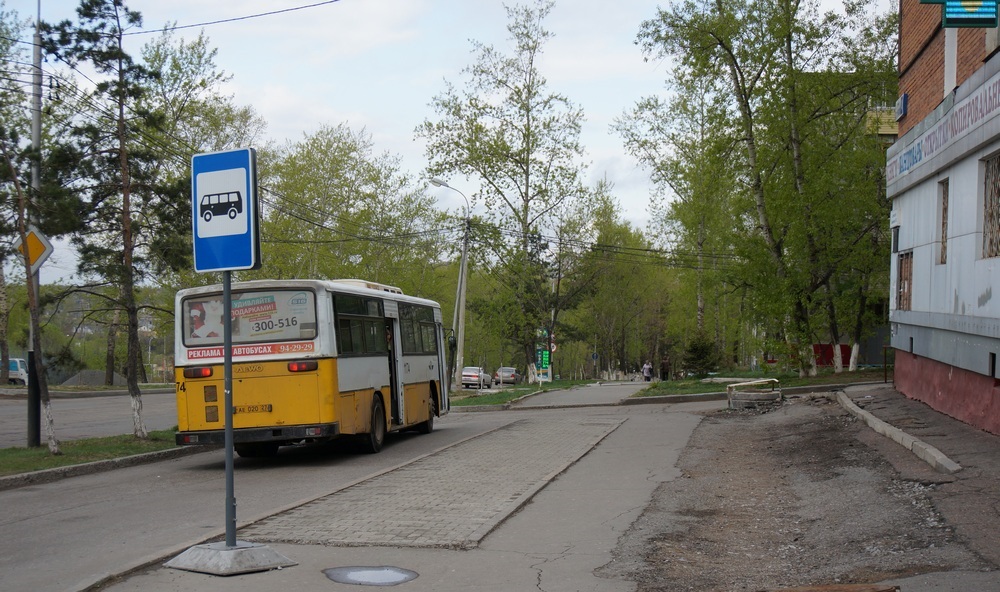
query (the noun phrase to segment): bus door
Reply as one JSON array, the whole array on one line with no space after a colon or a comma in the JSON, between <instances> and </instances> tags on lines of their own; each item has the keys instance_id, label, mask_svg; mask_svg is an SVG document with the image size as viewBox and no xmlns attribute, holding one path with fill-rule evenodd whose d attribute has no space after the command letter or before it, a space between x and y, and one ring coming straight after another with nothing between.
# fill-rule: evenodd
<instances>
[{"instance_id":1,"label":"bus door","mask_svg":"<svg viewBox=\"0 0 1000 592\"><path fill-rule=\"evenodd\" d=\"M393 424L402 425L405 421L405 411L403 401L403 370L402 341L400 333L400 325L398 317L398 309L395 302L385 300L384 305L386 314L385 321L388 344L388 359L390 379L390 410Z\"/></svg>"}]
</instances>

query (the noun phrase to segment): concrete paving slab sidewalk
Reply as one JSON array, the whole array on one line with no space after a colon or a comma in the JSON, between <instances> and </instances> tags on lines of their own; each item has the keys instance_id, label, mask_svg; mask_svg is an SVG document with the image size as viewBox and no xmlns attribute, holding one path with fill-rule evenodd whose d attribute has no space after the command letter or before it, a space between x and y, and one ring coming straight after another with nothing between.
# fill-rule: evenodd
<instances>
[{"instance_id":1,"label":"concrete paving slab sidewalk","mask_svg":"<svg viewBox=\"0 0 1000 592\"><path fill-rule=\"evenodd\" d=\"M338 546L375 545L413 547L473 548L504 519L529 500L536 492L595 446L624 422L625 418L596 418L583 420L575 415L518 420L495 431L365 482L248 526L241 531L241 539L261 543L284 542Z\"/></svg>"}]
</instances>

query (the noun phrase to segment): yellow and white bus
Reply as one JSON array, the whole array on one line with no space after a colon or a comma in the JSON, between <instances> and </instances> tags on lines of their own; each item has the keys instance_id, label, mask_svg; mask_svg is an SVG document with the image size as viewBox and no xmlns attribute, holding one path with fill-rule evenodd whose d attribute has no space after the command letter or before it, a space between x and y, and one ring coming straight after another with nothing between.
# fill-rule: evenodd
<instances>
[{"instance_id":1,"label":"yellow and white bus","mask_svg":"<svg viewBox=\"0 0 1000 592\"><path fill-rule=\"evenodd\" d=\"M233 434L234 450L242 457L274 456L281 445L332 439L344 435L355 435L371 453L381 449L387 432L410 429L430 433L436 418L449 410L441 309L435 301L403 295L398 288L359 280L267 280L235 283L231 286ZM175 368L178 421L177 443L183 445L224 444L225 434L223 299L221 284L182 290L176 295Z\"/></svg>"}]
</instances>

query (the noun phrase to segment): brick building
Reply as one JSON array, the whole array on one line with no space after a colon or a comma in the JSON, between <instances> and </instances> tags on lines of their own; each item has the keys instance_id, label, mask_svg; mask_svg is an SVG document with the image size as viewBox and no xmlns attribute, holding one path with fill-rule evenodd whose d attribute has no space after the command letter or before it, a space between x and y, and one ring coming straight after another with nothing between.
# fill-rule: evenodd
<instances>
[{"instance_id":1,"label":"brick building","mask_svg":"<svg viewBox=\"0 0 1000 592\"><path fill-rule=\"evenodd\" d=\"M893 236L890 291L891 346L895 349L895 381L898 390L960 420L1000 435L1000 385L996 360L1000 349L1000 288L994 301L992 289L1000 275L1000 60L997 28L943 28L942 5L901 0L899 47L900 96L896 109L900 137L887 153L887 191L892 202L891 225Z\"/></svg>"}]
</instances>

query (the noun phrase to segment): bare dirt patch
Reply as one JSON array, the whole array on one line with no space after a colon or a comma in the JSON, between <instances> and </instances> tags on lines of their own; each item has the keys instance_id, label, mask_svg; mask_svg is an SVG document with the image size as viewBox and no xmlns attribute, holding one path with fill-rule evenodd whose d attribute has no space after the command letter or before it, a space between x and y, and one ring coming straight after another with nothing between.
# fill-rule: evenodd
<instances>
[{"instance_id":1,"label":"bare dirt patch","mask_svg":"<svg viewBox=\"0 0 1000 592\"><path fill-rule=\"evenodd\" d=\"M678 464L684 476L659 486L649 507L619 543L615 561L601 569L603 573L636 581L641 592L696 590L700 592L779 589L783 587L844 583L870 583L917 574L958 569L975 570L993 567L962 544L934 506L931 495L935 487L952 479L917 468L902 475L869 440L870 430L833 403L821 398L788 403L767 414L725 411L709 415L695 431Z\"/></svg>"}]
</instances>

